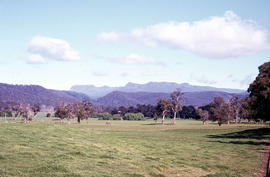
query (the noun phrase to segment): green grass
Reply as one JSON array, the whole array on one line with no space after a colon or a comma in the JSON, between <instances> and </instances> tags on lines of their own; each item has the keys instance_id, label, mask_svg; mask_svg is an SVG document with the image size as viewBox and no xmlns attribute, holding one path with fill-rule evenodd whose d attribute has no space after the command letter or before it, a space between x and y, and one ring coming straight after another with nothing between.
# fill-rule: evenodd
<instances>
[{"instance_id":1,"label":"green grass","mask_svg":"<svg viewBox=\"0 0 270 177\"><path fill-rule=\"evenodd\" d=\"M15 121L10 119L5 123L4 118L0 118L0 176L130 176L134 177L147 176L154 176L158 177L169 176L242 176L246 177L251 176L255 176L259 173L262 155L261 151L265 149L265 139L269 139L270 132L269 128L257 125L223 125L219 128L215 123L210 123L204 126L199 121L185 120L177 121L177 125L170 125L162 126L151 121L110 121L112 125L105 125L106 121L90 120L88 125L83 121L81 125L77 125L75 121L71 125L63 124L41 116L36 120L29 124L24 124L19 120Z\"/></svg>"}]
</instances>

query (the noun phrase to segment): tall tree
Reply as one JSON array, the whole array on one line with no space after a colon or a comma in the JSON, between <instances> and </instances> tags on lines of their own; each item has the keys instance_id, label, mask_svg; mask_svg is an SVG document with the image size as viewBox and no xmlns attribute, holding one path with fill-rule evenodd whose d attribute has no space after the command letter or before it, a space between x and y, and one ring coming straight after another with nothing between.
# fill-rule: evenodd
<instances>
[{"instance_id":1,"label":"tall tree","mask_svg":"<svg viewBox=\"0 0 270 177\"><path fill-rule=\"evenodd\" d=\"M250 108L252 112L252 117L255 119L260 119L264 121L270 120L270 62L267 62L260 66L259 67L259 73L255 80L250 85L248 89L249 94L250 92L249 98Z\"/></svg>"},{"instance_id":2,"label":"tall tree","mask_svg":"<svg viewBox=\"0 0 270 177\"><path fill-rule=\"evenodd\" d=\"M176 124L176 116L177 112L181 111L182 107L181 103L180 102L182 98L183 93L182 93L180 89L178 89L172 93L171 93L170 97L171 95L171 98L172 102L171 100L172 105L171 108L173 112L174 116L173 119L173 124Z\"/></svg>"},{"instance_id":3,"label":"tall tree","mask_svg":"<svg viewBox=\"0 0 270 177\"><path fill-rule=\"evenodd\" d=\"M167 99L160 98L158 101L157 106L157 110L160 114L161 112L162 118L162 125L164 125L165 116L166 116L168 112L170 112L172 105L171 100L167 100Z\"/></svg>"}]
</instances>

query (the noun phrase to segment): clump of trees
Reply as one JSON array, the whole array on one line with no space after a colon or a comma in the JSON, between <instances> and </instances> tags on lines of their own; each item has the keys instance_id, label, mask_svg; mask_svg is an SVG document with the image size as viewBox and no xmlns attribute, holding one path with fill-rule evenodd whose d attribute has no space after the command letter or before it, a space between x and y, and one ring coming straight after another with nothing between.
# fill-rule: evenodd
<instances>
[{"instance_id":1,"label":"clump of trees","mask_svg":"<svg viewBox=\"0 0 270 177\"><path fill-rule=\"evenodd\" d=\"M243 101L238 99L238 97L232 97L227 104L223 99L224 98L219 96L214 98L214 101L209 104L198 108L197 112L201 120L204 121L206 117L208 118L206 120L217 121L219 126L220 126L225 123L229 124L234 120L235 123L241 123L241 121L243 118L241 113L242 107L242 103ZM206 112L204 111L207 111L208 115L209 116L206 116Z\"/></svg>"},{"instance_id":2,"label":"clump of trees","mask_svg":"<svg viewBox=\"0 0 270 177\"><path fill-rule=\"evenodd\" d=\"M39 111L40 113L40 106L37 104L36 104L32 106L28 104L20 104L13 102L1 102L0 105L0 116L8 117L12 117L14 113L15 121L17 117L21 117L24 121L26 123L30 122L37 114Z\"/></svg>"},{"instance_id":3,"label":"clump of trees","mask_svg":"<svg viewBox=\"0 0 270 177\"><path fill-rule=\"evenodd\" d=\"M65 118L66 118L68 122L68 124L70 124L70 120L76 117L77 119L77 123L81 124L80 123L82 119L83 120L85 119L88 124L88 118L91 117L94 111L94 108L91 102L87 100L84 100L84 101L76 103L70 103L65 105L63 104L56 106L54 110L55 112L55 117L61 118L60 119L62 123Z\"/></svg>"},{"instance_id":4,"label":"clump of trees","mask_svg":"<svg viewBox=\"0 0 270 177\"><path fill-rule=\"evenodd\" d=\"M240 123L244 119L259 121L265 122L270 120L270 62L267 62L260 66L259 67L259 73L255 80L251 83L248 89L249 95L250 96L240 99L236 97L231 98L229 102L225 103L223 97L215 97L214 101L206 106L200 107L201 110L197 111L202 120L203 116L202 110L207 111L209 115L209 119L213 121L218 121L219 126L224 123L229 123L233 121L236 123Z\"/></svg>"},{"instance_id":5,"label":"clump of trees","mask_svg":"<svg viewBox=\"0 0 270 177\"><path fill-rule=\"evenodd\" d=\"M164 125L164 121L166 116L172 112L173 114L173 124L176 124L176 120L177 114L182 108L182 106L180 102L182 99L183 94L180 89L178 89L172 93L171 94L171 99L167 99L161 98L158 100L157 107L156 107L158 114L162 116L162 125Z\"/></svg>"}]
</instances>

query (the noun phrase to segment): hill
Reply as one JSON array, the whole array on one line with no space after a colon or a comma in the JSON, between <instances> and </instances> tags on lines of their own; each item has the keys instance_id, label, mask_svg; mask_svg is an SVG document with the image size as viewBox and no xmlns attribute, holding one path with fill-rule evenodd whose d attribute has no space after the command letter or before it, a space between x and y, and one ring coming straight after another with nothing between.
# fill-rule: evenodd
<instances>
[{"instance_id":1,"label":"hill","mask_svg":"<svg viewBox=\"0 0 270 177\"><path fill-rule=\"evenodd\" d=\"M54 106L61 103L65 102L72 102L79 101L83 99L90 99L87 95L70 91L64 91L47 89L43 87L36 85L16 85L6 84L0 83L0 101L4 102L5 101L12 101L20 103L39 104L50 105Z\"/></svg>"},{"instance_id":2,"label":"hill","mask_svg":"<svg viewBox=\"0 0 270 177\"><path fill-rule=\"evenodd\" d=\"M218 92L237 93L241 93L246 91L244 90L236 89L220 88L205 86L199 86L191 85L187 83L177 84L179 83L169 82L151 82L144 84L139 84L128 82L125 86L119 87L108 87L110 86L97 87L93 85L75 85L71 87L71 91L80 92L85 94L95 99L102 97L109 93L114 91L127 92L143 92L166 93L170 93L179 88L184 92L202 92L211 91Z\"/></svg>"},{"instance_id":3,"label":"hill","mask_svg":"<svg viewBox=\"0 0 270 177\"><path fill-rule=\"evenodd\" d=\"M156 105L157 102L159 98L163 98L167 99L171 96L170 95L169 93L162 93L140 92L126 92L114 91L96 100L96 103L103 105L110 106L135 106L138 104L146 104ZM225 92L209 91L205 91L201 92L184 92L182 103L182 104L188 106L186 105L200 106L205 105L213 101L214 97L218 96L222 96L223 97L225 101L227 101L234 96L242 97L246 96L246 93L229 93Z\"/></svg>"}]
</instances>

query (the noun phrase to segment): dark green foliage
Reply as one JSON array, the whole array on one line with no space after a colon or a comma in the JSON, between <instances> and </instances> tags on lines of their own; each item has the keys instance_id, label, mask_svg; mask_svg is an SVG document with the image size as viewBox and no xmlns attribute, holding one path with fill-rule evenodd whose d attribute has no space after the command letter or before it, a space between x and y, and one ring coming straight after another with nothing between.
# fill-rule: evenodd
<instances>
[{"instance_id":1,"label":"dark green foliage","mask_svg":"<svg viewBox=\"0 0 270 177\"><path fill-rule=\"evenodd\" d=\"M199 117L197 113L196 114L196 110L194 106L190 105L191 106L183 106L181 111L180 112L180 117L186 119L188 118L199 119Z\"/></svg>"},{"instance_id":2,"label":"dark green foliage","mask_svg":"<svg viewBox=\"0 0 270 177\"><path fill-rule=\"evenodd\" d=\"M137 120L141 121L142 120L146 120L143 114L141 113L126 113L123 118L123 120Z\"/></svg>"},{"instance_id":3,"label":"dark green foliage","mask_svg":"<svg viewBox=\"0 0 270 177\"><path fill-rule=\"evenodd\" d=\"M267 62L260 66L259 67L259 73L254 82L249 85L248 91L250 94L249 98L247 101L249 104L251 111L252 118L259 120L258 119L265 121L270 120L270 62Z\"/></svg>"}]
</instances>

